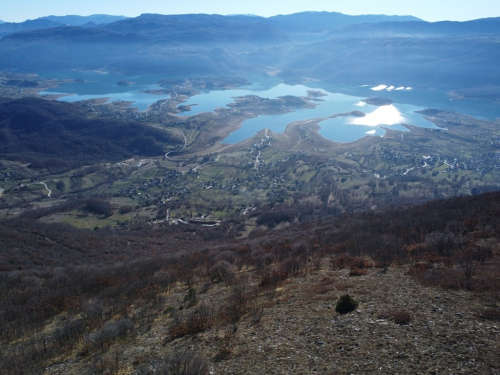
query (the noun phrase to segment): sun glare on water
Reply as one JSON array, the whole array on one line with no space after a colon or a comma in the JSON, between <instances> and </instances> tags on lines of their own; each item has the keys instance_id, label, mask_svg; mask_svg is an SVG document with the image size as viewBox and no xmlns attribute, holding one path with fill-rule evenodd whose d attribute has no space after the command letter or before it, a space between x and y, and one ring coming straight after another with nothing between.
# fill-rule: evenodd
<instances>
[{"instance_id":1,"label":"sun glare on water","mask_svg":"<svg viewBox=\"0 0 500 375\"><path fill-rule=\"evenodd\" d=\"M377 109L363 117L358 117L350 120L350 123L354 125L376 126L383 125L391 125L402 124L408 121L394 105L388 105L379 107Z\"/></svg>"},{"instance_id":2,"label":"sun glare on water","mask_svg":"<svg viewBox=\"0 0 500 375\"><path fill-rule=\"evenodd\" d=\"M371 88L372 91L389 91L389 92L394 90L398 91L405 90L412 90L412 87L405 87L403 86L397 87L390 85L392 86L388 86L386 85L382 84ZM367 85L365 85L361 87L367 87Z\"/></svg>"},{"instance_id":3,"label":"sun glare on water","mask_svg":"<svg viewBox=\"0 0 500 375\"><path fill-rule=\"evenodd\" d=\"M371 90L376 91L380 91L384 90L389 86L385 85L381 85L371 88Z\"/></svg>"}]
</instances>

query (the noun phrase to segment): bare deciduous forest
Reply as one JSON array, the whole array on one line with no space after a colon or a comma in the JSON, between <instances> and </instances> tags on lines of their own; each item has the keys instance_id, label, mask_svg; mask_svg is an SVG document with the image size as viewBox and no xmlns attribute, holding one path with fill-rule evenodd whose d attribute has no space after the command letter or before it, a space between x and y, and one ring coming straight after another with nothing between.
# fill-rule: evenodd
<instances>
[{"instance_id":1,"label":"bare deciduous forest","mask_svg":"<svg viewBox=\"0 0 500 375\"><path fill-rule=\"evenodd\" d=\"M119 373L125 369L111 360L118 345L127 345L148 329L155 320L169 318L168 331L163 332L165 343L185 337L195 340L198 334L223 327L237 327L242 319L258 323L284 283L323 270L349 270L350 277L355 278L374 272L386 272L392 268L401 268L422 285L449 290L465 290L472 294L497 296L500 285L498 249L500 193L430 202L421 206L389 208L375 212L362 212L303 223L293 223L284 229L254 231L247 239L237 239L227 226L210 228L166 225L155 228L146 225L124 230L79 230L68 226L43 224L27 217L5 223L0 229L2 256L0 279L0 332L2 355L1 374L44 373L44 368L70 355L92 365L92 373ZM191 365L208 369L208 360L193 353L176 352L172 361L189 360ZM228 290L222 299L214 300L205 298L209 289L221 286ZM499 307L484 308L480 319L499 319ZM180 306L167 306L168 296L180 292L184 297ZM405 325L412 318L403 310L395 315L395 321ZM231 356L231 348L220 347L217 361ZM169 364L150 357L150 367L160 368ZM128 364L137 374L147 367L142 363ZM333 280L327 280L314 288L328 288ZM262 212L259 217L265 218L270 215Z\"/></svg>"}]
</instances>

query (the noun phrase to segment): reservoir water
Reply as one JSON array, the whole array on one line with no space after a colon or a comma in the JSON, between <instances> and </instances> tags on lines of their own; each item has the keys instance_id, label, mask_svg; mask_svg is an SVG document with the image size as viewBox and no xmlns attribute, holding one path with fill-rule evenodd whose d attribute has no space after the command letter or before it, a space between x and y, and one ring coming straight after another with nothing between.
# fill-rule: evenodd
<instances>
[{"instance_id":1,"label":"reservoir water","mask_svg":"<svg viewBox=\"0 0 500 375\"><path fill-rule=\"evenodd\" d=\"M236 89L207 91L192 97L183 105L191 105L191 110L181 116L190 116L205 112L210 112L217 108L224 108L238 97L250 95L273 99L282 96L290 95L303 97L308 95L309 90L320 91L323 95L315 100L316 107L311 109L295 109L287 114L263 115L245 121L240 128L229 135L222 143L237 143L253 136L258 132L267 128L277 133L282 133L288 124L297 121L305 121L353 111L363 111L366 117L341 116L320 122L319 133L326 138L338 142L350 142L365 136L383 136L385 132L384 127L402 131L409 131L401 124L409 124L420 127L435 128L434 124L426 120L415 111L427 108L436 108L450 110L485 119L495 119L500 117L500 104L486 101L452 101L444 91L392 86L388 83L355 87L326 85L320 82L312 82L305 85L289 85L272 81L263 81L259 83ZM133 102L132 106L143 111L156 101L171 97L167 95L148 94L141 91L160 88L154 83L166 77L159 76L122 76L114 74L101 74L94 72L50 72L42 75L49 77L78 79L83 82L66 83L40 94L50 94L61 93L66 95L59 100L71 102L94 98L109 98L110 101L121 100ZM361 100L375 96L392 100L394 104L381 107L366 104ZM127 86L117 85L117 81L127 81L131 84Z\"/></svg>"},{"instance_id":2,"label":"reservoir water","mask_svg":"<svg viewBox=\"0 0 500 375\"><path fill-rule=\"evenodd\" d=\"M225 107L229 103L234 102L234 98L249 95L256 95L260 97L273 99L281 96L290 95L303 97L308 95L308 91L313 90L321 92L323 96L319 97L315 108L296 109L289 113L259 116L245 121L240 128L229 135L222 143L237 143L253 136L258 132L267 128L277 133L282 133L288 124L297 121L304 121L354 111L360 111L367 113L365 117L342 116L320 122L321 129L319 131L322 136L333 141L346 142L354 141L364 136L371 135L382 136L386 133L382 126L389 126L394 129L408 132L408 129L400 124L409 124L422 127L435 128L434 124L426 120L414 112L424 108L407 104L396 104L381 107L365 104L362 100L366 98L314 89L303 85L293 85L279 84L271 88L262 89L258 86L254 86L244 89L221 91L214 91L194 96L185 104L192 105L192 110L184 114L191 115L214 110L216 108Z\"/></svg>"},{"instance_id":3,"label":"reservoir water","mask_svg":"<svg viewBox=\"0 0 500 375\"><path fill-rule=\"evenodd\" d=\"M59 99L60 101L73 102L90 99L109 98L109 102L121 100L133 102L131 107L136 108L141 111L147 110L149 106L159 100L170 98L170 95L160 95L144 93L143 91L148 90L161 89L155 82L159 81L164 77L144 76L124 76L113 74L98 73L91 71L72 71L70 72L40 72L39 75L52 78L81 80L81 82L75 82L65 83L55 88L49 89L40 93L40 95L51 94L66 95ZM126 81L130 83L129 85L118 85L118 81Z\"/></svg>"}]
</instances>

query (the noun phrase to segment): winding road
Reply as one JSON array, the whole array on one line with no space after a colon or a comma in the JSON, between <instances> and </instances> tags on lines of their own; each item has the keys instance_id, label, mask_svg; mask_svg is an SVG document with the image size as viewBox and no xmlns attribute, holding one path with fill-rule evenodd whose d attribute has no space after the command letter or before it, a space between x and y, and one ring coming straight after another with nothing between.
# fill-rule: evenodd
<instances>
[{"instance_id":1,"label":"winding road","mask_svg":"<svg viewBox=\"0 0 500 375\"><path fill-rule=\"evenodd\" d=\"M186 135L182 132L175 132L183 136L184 140L184 144L182 148L183 149L185 149L187 146L187 139ZM173 152L178 152L175 150L171 151L170 151L165 154L165 158L169 160L176 161L185 161L183 160L178 160L170 158L168 155Z\"/></svg>"},{"instance_id":2,"label":"winding road","mask_svg":"<svg viewBox=\"0 0 500 375\"><path fill-rule=\"evenodd\" d=\"M258 170L258 166L260 162L259 161L259 156L261 155L261 151L259 149L258 153L257 157L256 155L255 163L254 167L257 172Z\"/></svg>"},{"instance_id":3,"label":"winding road","mask_svg":"<svg viewBox=\"0 0 500 375\"><path fill-rule=\"evenodd\" d=\"M47 196L50 197L51 197L52 192L48 187L45 182L35 182L29 185L43 185L47 191L48 192Z\"/></svg>"}]
</instances>

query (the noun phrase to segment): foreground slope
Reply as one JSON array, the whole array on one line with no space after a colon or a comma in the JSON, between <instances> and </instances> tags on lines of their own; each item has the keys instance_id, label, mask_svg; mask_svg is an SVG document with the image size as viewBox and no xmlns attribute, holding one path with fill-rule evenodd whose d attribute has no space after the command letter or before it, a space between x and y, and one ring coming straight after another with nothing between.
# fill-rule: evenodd
<instances>
[{"instance_id":1,"label":"foreground slope","mask_svg":"<svg viewBox=\"0 0 500 375\"><path fill-rule=\"evenodd\" d=\"M108 373L143 374L178 361L203 369L196 373L290 373L347 374L380 371L387 373L437 372L483 374L498 372L499 268L499 193L431 202L423 206L394 208L385 211L351 214L267 232L256 232L248 239L235 241L229 228L137 227L117 233L113 231L78 231L63 226L41 225L27 218L1 226L2 256L0 311L2 350L0 365L3 374L73 373L82 374ZM347 292L359 302L357 311L339 316L334 309L338 297Z\"/></svg>"}]
</instances>

